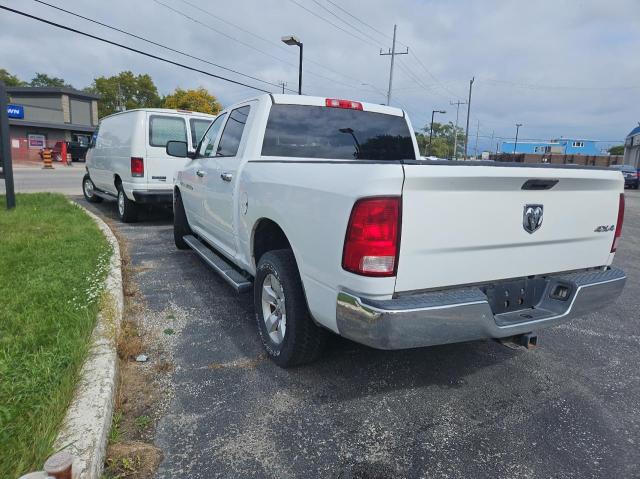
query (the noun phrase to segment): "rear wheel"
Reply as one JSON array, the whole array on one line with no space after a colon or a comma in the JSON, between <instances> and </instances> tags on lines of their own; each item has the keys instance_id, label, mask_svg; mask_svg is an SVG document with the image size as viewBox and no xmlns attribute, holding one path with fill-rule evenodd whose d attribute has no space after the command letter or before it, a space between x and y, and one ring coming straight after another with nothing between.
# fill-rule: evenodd
<instances>
[{"instance_id":1,"label":"rear wheel","mask_svg":"<svg viewBox=\"0 0 640 479\"><path fill-rule=\"evenodd\" d=\"M288 367L311 362L319 357L326 338L326 331L315 324L310 316L295 259L291 250L276 250L265 253L259 260L254 285L254 307L259 334L265 349L273 361L281 367Z\"/></svg>"},{"instance_id":2,"label":"rear wheel","mask_svg":"<svg viewBox=\"0 0 640 479\"><path fill-rule=\"evenodd\" d=\"M174 203L173 207L174 219L174 240L175 244L178 249L189 249L189 245L184 240L184 236L191 235L193 234L188 223L186 215L179 191L176 190L174 194Z\"/></svg>"},{"instance_id":3,"label":"rear wheel","mask_svg":"<svg viewBox=\"0 0 640 479\"><path fill-rule=\"evenodd\" d=\"M85 198L88 202L94 203L98 203L103 201L103 199L95 194L95 186L88 173L84 175L82 182L82 186L83 194Z\"/></svg>"},{"instance_id":4,"label":"rear wheel","mask_svg":"<svg viewBox=\"0 0 640 479\"><path fill-rule=\"evenodd\" d=\"M118 185L117 206L119 219L125 223L129 223L136 222L138 217L138 209L136 203L128 199L121 185Z\"/></svg>"}]
</instances>

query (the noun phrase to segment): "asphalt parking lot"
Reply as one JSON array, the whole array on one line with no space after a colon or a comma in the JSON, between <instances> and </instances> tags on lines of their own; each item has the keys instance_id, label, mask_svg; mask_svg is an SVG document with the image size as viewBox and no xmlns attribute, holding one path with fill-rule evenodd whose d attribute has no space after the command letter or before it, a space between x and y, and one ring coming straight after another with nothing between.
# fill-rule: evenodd
<instances>
[{"instance_id":1,"label":"asphalt parking lot","mask_svg":"<svg viewBox=\"0 0 640 479\"><path fill-rule=\"evenodd\" d=\"M373 350L339 338L332 339L323 358L315 364L291 370L282 370L265 358L255 329L251 296L237 296L191 252L179 251L173 246L171 214L157 212L134 226L115 223L121 237L127 241L136 280L151 312L164 319L171 310L175 332L169 404L158 423L154 441L165 453L157 478L201 478L308 477L365 478L417 477L640 478L640 233L640 193L627 190L627 208L622 241L615 262L629 274L624 295L610 309L539 334L539 348L532 351L512 350L491 341L391 352ZM115 219L115 202L88 206L103 217Z\"/></svg>"}]
</instances>

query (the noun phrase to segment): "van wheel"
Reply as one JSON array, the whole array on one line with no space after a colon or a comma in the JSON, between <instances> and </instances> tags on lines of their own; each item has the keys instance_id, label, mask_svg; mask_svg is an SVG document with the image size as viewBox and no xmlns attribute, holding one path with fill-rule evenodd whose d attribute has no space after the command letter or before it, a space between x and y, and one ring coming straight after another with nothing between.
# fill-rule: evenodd
<instances>
[{"instance_id":1,"label":"van wheel","mask_svg":"<svg viewBox=\"0 0 640 479\"><path fill-rule=\"evenodd\" d=\"M118 185L117 205L118 215L120 220L125 223L131 223L137 221L138 213L138 209L136 203L128 199L121 185Z\"/></svg>"},{"instance_id":2,"label":"van wheel","mask_svg":"<svg viewBox=\"0 0 640 479\"><path fill-rule=\"evenodd\" d=\"M314 323L310 315L294 256L291 250L274 250L266 253L260 258L254 283L254 305L259 334L265 349L274 362L284 368L311 362L317 359L322 351L327 332Z\"/></svg>"},{"instance_id":3,"label":"van wheel","mask_svg":"<svg viewBox=\"0 0 640 479\"><path fill-rule=\"evenodd\" d=\"M189 225L187 219L180 193L176 190L174 194L174 203L173 207L174 221L174 241L177 248L182 250L189 249L189 245L184 240L184 236L191 235L193 234Z\"/></svg>"},{"instance_id":4,"label":"van wheel","mask_svg":"<svg viewBox=\"0 0 640 479\"><path fill-rule=\"evenodd\" d=\"M100 203L104 199L98 196L94 192L95 186L88 173L84 175L82 182L82 186L83 194L86 200L91 203Z\"/></svg>"}]
</instances>

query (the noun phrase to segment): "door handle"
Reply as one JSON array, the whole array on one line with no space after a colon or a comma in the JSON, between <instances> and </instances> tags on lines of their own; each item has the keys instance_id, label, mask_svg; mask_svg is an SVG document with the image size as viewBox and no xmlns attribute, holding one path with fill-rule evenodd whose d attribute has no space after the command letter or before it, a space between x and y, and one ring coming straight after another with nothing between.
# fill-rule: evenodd
<instances>
[{"instance_id":1,"label":"door handle","mask_svg":"<svg viewBox=\"0 0 640 479\"><path fill-rule=\"evenodd\" d=\"M231 173L225 172L220 175L220 176L223 181L230 182L232 179L233 178L233 174Z\"/></svg>"},{"instance_id":2,"label":"door handle","mask_svg":"<svg viewBox=\"0 0 640 479\"><path fill-rule=\"evenodd\" d=\"M196 173L197 176L200 177L204 177L206 174L204 170L197 170Z\"/></svg>"}]
</instances>

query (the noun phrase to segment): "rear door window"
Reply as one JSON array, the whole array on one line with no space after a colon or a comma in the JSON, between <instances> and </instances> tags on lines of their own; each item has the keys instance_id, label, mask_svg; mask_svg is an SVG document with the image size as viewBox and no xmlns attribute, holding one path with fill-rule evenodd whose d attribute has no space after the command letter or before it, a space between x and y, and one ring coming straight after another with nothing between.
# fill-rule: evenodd
<instances>
[{"instance_id":1,"label":"rear door window","mask_svg":"<svg viewBox=\"0 0 640 479\"><path fill-rule=\"evenodd\" d=\"M216 156L228 156L232 157L237 155L242 136L250 111L250 106L244 106L232 111L226 124L219 142L216 154Z\"/></svg>"},{"instance_id":2,"label":"rear door window","mask_svg":"<svg viewBox=\"0 0 640 479\"><path fill-rule=\"evenodd\" d=\"M180 141L187 142L187 133L185 119L180 117L153 115L150 117L149 130L149 142L150 146L165 148L168 141Z\"/></svg>"},{"instance_id":3,"label":"rear door window","mask_svg":"<svg viewBox=\"0 0 640 479\"><path fill-rule=\"evenodd\" d=\"M416 159L411 134L406 121L403 117L366 111L303 105L273 105L270 112L262 148L262 156L295 157L307 158L394 161Z\"/></svg>"},{"instance_id":4,"label":"rear door window","mask_svg":"<svg viewBox=\"0 0 640 479\"><path fill-rule=\"evenodd\" d=\"M195 148L211 123L211 120L197 119L193 118L189 120L190 126L190 130L192 142L193 147Z\"/></svg>"}]
</instances>

